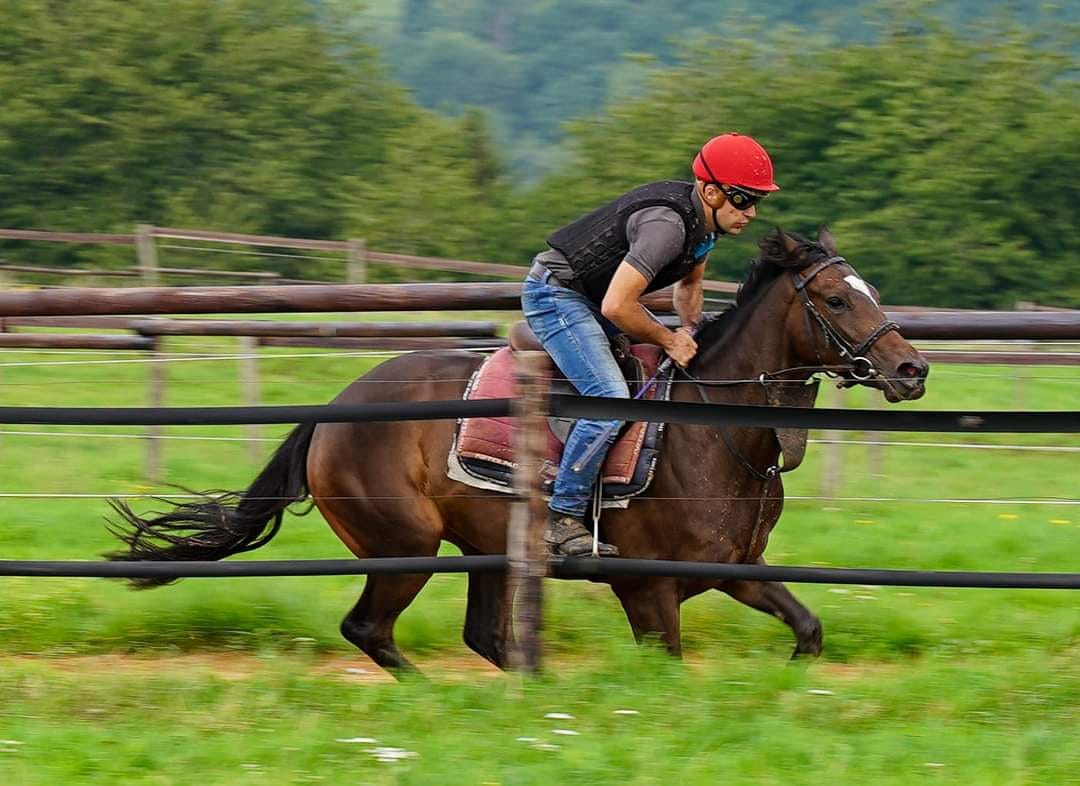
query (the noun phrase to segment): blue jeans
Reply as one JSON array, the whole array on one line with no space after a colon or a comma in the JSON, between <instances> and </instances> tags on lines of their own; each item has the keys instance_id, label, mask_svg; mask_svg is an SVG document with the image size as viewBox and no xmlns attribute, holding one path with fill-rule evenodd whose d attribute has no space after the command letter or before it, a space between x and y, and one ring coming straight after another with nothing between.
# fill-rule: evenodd
<instances>
[{"instance_id":1,"label":"blue jeans","mask_svg":"<svg viewBox=\"0 0 1080 786\"><path fill-rule=\"evenodd\" d=\"M612 354L609 337L621 331L601 315L598 308L583 296L571 290L526 278L522 292L523 311L527 322L558 367L579 393L586 396L629 398L628 386ZM551 511L583 518L590 503L592 491L609 448L616 438L621 421L586 419L578 420L568 436L549 505ZM577 472L572 468L607 429L607 442Z\"/></svg>"}]
</instances>

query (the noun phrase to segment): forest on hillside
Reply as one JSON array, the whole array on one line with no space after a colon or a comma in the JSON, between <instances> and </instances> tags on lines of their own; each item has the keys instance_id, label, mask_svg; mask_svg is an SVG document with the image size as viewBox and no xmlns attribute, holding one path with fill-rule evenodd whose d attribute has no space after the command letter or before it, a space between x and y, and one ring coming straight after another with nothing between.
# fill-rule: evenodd
<instances>
[{"instance_id":1,"label":"forest on hillside","mask_svg":"<svg viewBox=\"0 0 1080 786\"><path fill-rule=\"evenodd\" d=\"M531 181L562 164L563 122L599 112L612 103L643 93L652 74L677 62L688 46L704 42L726 47L731 33L759 37L786 26L800 30L803 38L865 43L879 37L885 17L933 16L961 30L1008 19L1033 28L1054 27L1080 22L1080 5L1030 0L991 2L984 0L903 0L896 2L849 3L842 0L780 0L763 4L739 0L649 0L371 0L358 4L344 0L354 24L361 24L369 40L382 51L394 77L409 87L419 104L455 116L471 106L485 110L515 175Z\"/></svg>"},{"instance_id":2,"label":"forest on hillside","mask_svg":"<svg viewBox=\"0 0 1080 786\"><path fill-rule=\"evenodd\" d=\"M558 125L555 162L535 179L519 176L513 146L496 109L466 99L435 109L396 76L398 51L380 42L380 28L351 3L301 0L174 0L165 7L105 0L0 0L0 96L0 227L81 231L128 231L137 222L324 238L364 237L372 249L526 264L552 229L635 185L663 178L685 179L696 148L712 134L733 129L757 136L772 153L782 191L766 200L746 237L719 245L710 262L712 276L737 279L754 252L753 239L774 223L806 234L828 221L843 251L892 303L1010 308L1018 299L1079 307L1080 85L1076 39L1067 25L1006 18L943 18L912 2L861 18L860 35L832 36L821 27L729 22L709 37L688 38L640 59L644 77L632 90L603 90ZM409 20L473 9L476 30L492 24L499 7L511 10L509 41L561 41L572 33L594 42L626 26L639 38L611 45L616 60L645 49L662 4L609 0L608 15L569 14L565 2L476 3L412 2ZM71 265L131 264L120 250L0 243L0 256L16 261ZM580 91L541 71L532 89L508 88L506 100L528 102L547 90L559 108L580 98ZM247 261L294 277L311 277L318 262L287 254ZM460 88L483 93L485 81L514 71L495 62L472 70ZM598 51L562 43L563 60ZM375 3L365 14L385 13L408 4ZM462 17L427 31L454 32ZM707 4L690 2L679 13L704 12ZM534 15L555 8L545 28ZM790 3L806 12L826 3Z\"/></svg>"}]
</instances>

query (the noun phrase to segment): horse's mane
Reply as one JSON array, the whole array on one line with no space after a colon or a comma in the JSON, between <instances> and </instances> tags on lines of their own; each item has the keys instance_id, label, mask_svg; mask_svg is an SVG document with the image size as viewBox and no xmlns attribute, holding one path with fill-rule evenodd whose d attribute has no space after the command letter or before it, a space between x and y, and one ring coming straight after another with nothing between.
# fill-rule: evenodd
<instances>
[{"instance_id":1,"label":"horse's mane","mask_svg":"<svg viewBox=\"0 0 1080 786\"><path fill-rule=\"evenodd\" d=\"M729 338L752 310L752 305L769 289L771 284L785 272L802 270L828 254L822 245L794 233L786 233L775 227L759 240L759 257L750 262L746 274L737 291L734 303L717 314L709 316L699 332L696 340L703 349L719 345ZM796 253L790 255L785 246L785 238L798 244ZM798 259L799 263L793 265L792 259Z\"/></svg>"}]
</instances>

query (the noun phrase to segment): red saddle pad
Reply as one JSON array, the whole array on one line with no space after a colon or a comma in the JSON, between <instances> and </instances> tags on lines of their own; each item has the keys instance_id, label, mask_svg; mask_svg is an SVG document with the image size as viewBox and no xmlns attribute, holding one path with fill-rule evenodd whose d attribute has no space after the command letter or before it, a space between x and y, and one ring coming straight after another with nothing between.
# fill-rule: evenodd
<instances>
[{"instance_id":1,"label":"red saddle pad","mask_svg":"<svg viewBox=\"0 0 1080 786\"><path fill-rule=\"evenodd\" d=\"M508 417L470 418L462 420L457 441L457 451L460 456L512 467L514 462L512 443L513 419ZM514 366L512 351L507 347L494 353L479 369L465 395L466 400L504 398L515 397ZM634 422L623 432L607 454L602 471L604 484L629 484L633 478L649 424L645 422ZM646 379L653 375L661 358L661 350L654 345L643 344L632 347L632 353L644 364ZM557 469L564 446L548 428L546 465ZM654 384L641 399L650 400L655 397L658 386Z\"/></svg>"}]
</instances>

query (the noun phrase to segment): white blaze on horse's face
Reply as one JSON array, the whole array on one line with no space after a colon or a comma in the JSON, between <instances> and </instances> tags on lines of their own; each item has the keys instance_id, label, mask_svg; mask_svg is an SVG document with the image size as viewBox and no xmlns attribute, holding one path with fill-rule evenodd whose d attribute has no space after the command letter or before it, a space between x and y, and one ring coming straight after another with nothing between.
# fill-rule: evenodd
<instances>
[{"instance_id":1,"label":"white blaze on horse's face","mask_svg":"<svg viewBox=\"0 0 1080 786\"><path fill-rule=\"evenodd\" d=\"M877 306L877 302L872 293L872 291L865 281L855 274L848 274L843 279L854 289L868 297Z\"/></svg>"}]
</instances>

